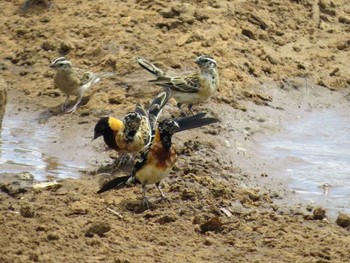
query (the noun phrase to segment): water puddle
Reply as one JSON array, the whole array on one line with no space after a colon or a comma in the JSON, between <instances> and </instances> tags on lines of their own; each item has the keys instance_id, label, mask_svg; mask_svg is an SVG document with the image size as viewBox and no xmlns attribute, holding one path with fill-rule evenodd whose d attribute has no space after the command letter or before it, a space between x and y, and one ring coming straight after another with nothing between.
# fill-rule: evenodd
<instances>
[{"instance_id":1,"label":"water puddle","mask_svg":"<svg viewBox=\"0 0 350 263\"><path fill-rule=\"evenodd\" d=\"M40 124L38 120L38 113L27 111L22 106L20 111L11 99L7 105L2 127L0 146L0 173L8 173L31 172L36 180L42 180L62 178L75 178L80 177L79 170L86 167L89 157L88 155L82 155L78 153L78 148L76 153L64 144L65 139L63 138L64 134L45 124Z\"/></svg>"},{"instance_id":2,"label":"water puddle","mask_svg":"<svg viewBox=\"0 0 350 263\"><path fill-rule=\"evenodd\" d=\"M340 210L350 214L350 111L348 107L339 106L335 108L324 109L316 112L307 113L297 120L291 123L285 124L283 132L269 136L260 142L260 150L267 164L276 176L286 176L291 181L290 186L300 196L302 200L325 207L333 216Z\"/></svg>"}]
</instances>

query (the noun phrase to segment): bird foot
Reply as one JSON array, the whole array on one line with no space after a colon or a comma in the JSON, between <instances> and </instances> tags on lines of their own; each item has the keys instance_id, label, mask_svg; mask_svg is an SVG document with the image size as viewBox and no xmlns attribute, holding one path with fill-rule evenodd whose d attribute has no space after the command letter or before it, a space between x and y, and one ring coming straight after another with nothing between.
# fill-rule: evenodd
<instances>
[{"instance_id":1,"label":"bird foot","mask_svg":"<svg viewBox=\"0 0 350 263\"><path fill-rule=\"evenodd\" d=\"M70 109L66 110L66 113L74 113L76 111L77 107L78 106L74 106Z\"/></svg>"},{"instance_id":2,"label":"bird foot","mask_svg":"<svg viewBox=\"0 0 350 263\"><path fill-rule=\"evenodd\" d=\"M148 198L147 197L143 197L142 205L144 210L149 210L150 209L149 202Z\"/></svg>"},{"instance_id":3,"label":"bird foot","mask_svg":"<svg viewBox=\"0 0 350 263\"><path fill-rule=\"evenodd\" d=\"M168 198L164 195L162 196L161 197L157 202L158 203L164 202L171 203L170 199Z\"/></svg>"}]
</instances>

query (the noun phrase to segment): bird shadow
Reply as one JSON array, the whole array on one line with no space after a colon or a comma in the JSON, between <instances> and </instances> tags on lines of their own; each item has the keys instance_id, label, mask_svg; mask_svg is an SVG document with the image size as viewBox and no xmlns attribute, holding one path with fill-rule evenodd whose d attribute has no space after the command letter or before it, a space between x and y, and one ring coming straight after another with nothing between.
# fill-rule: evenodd
<instances>
[{"instance_id":1,"label":"bird shadow","mask_svg":"<svg viewBox=\"0 0 350 263\"><path fill-rule=\"evenodd\" d=\"M72 113L66 112L66 111L62 109L62 104L59 104L59 105L49 108L46 109L40 113L39 114L38 119L39 123L45 123L51 118L57 116L66 116L70 114L74 114L74 112ZM89 101L91 96L89 94L88 96L84 96L81 102L78 107L77 111L78 111L80 107L86 105ZM66 107L68 109L69 109L75 105L76 101L69 101L69 102Z\"/></svg>"}]
</instances>

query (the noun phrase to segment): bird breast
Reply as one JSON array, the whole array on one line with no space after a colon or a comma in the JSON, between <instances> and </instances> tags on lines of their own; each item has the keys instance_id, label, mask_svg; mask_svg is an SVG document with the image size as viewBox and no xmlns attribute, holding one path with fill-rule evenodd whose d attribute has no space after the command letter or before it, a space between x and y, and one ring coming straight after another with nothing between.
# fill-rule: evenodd
<instances>
[{"instance_id":1,"label":"bird breast","mask_svg":"<svg viewBox=\"0 0 350 263\"><path fill-rule=\"evenodd\" d=\"M168 176L174 165L176 161L176 152L173 147L167 152L165 152L163 147L152 147L148 155L147 163L136 173L136 177L139 182L144 185L149 184L154 184L159 182Z\"/></svg>"},{"instance_id":2,"label":"bird breast","mask_svg":"<svg viewBox=\"0 0 350 263\"><path fill-rule=\"evenodd\" d=\"M77 95L79 87L80 87L80 80L74 76L71 72L58 71L55 76L54 79L55 86L67 95Z\"/></svg>"}]
</instances>

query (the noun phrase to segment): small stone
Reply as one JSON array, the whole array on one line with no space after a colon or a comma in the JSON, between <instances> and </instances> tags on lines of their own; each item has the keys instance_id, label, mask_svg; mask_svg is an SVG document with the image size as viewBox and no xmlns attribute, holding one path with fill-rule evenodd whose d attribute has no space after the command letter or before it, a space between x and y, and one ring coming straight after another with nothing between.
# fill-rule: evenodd
<instances>
[{"instance_id":1,"label":"small stone","mask_svg":"<svg viewBox=\"0 0 350 263\"><path fill-rule=\"evenodd\" d=\"M85 236L88 237L92 237L96 234L101 237L103 237L105 233L111 230L111 227L109 223L105 222L99 222L95 223L91 226L89 228L85 233Z\"/></svg>"},{"instance_id":2,"label":"small stone","mask_svg":"<svg viewBox=\"0 0 350 263\"><path fill-rule=\"evenodd\" d=\"M321 220L325 218L326 214L326 210L322 208L318 207L319 208L315 208L313 212L313 219L316 220Z\"/></svg>"},{"instance_id":3,"label":"small stone","mask_svg":"<svg viewBox=\"0 0 350 263\"><path fill-rule=\"evenodd\" d=\"M196 199L196 193L192 190L184 189L181 194L182 201L183 200L188 200L195 201Z\"/></svg>"},{"instance_id":4,"label":"small stone","mask_svg":"<svg viewBox=\"0 0 350 263\"><path fill-rule=\"evenodd\" d=\"M47 240L50 241L54 241L59 240L59 237L57 233L49 233L47 236Z\"/></svg>"},{"instance_id":5,"label":"small stone","mask_svg":"<svg viewBox=\"0 0 350 263\"><path fill-rule=\"evenodd\" d=\"M31 173L27 172L23 172L16 174L16 177L21 180L27 181L31 181L34 180L34 176Z\"/></svg>"},{"instance_id":6,"label":"small stone","mask_svg":"<svg viewBox=\"0 0 350 263\"><path fill-rule=\"evenodd\" d=\"M338 19L339 22L345 24L350 24L350 17L340 16Z\"/></svg>"},{"instance_id":7,"label":"small stone","mask_svg":"<svg viewBox=\"0 0 350 263\"><path fill-rule=\"evenodd\" d=\"M346 228L350 226L350 216L344 213L339 213L337 220L336 218L336 223L340 226L344 228Z\"/></svg>"},{"instance_id":8,"label":"small stone","mask_svg":"<svg viewBox=\"0 0 350 263\"><path fill-rule=\"evenodd\" d=\"M31 206L27 205L22 205L20 209L20 213L23 217L27 218L31 218L35 217L36 213L34 209Z\"/></svg>"},{"instance_id":9,"label":"small stone","mask_svg":"<svg viewBox=\"0 0 350 263\"><path fill-rule=\"evenodd\" d=\"M89 209L89 205L87 203L81 202L75 202L71 204L69 208L70 208L70 210L69 214L72 215L84 215L88 213Z\"/></svg>"},{"instance_id":10,"label":"small stone","mask_svg":"<svg viewBox=\"0 0 350 263\"><path fill-rule=\"evenodd\" d=\"M44 182L38 183L34 185L33 186L34 189L37 190L43 189L48 190L55 190L53 191L57 190L63 186L55 181L52 182Z\"/></svg>"},{"instance_id":11,"label":"small stone","mask_svg":"<svg viewBox=\"0 0 350 263\"><path fill-rule=\"evenodd\" d=\"M75 48L75 46L72 42L68 41L64 41L66 42L61 42L60 45L59 49L61 53L66 54L68 53Z\"/></svg>"},{"instance_id":12,"label":"small stone","mask_svg":"<svg viewBox=\"0 0 350 263\"><path fill-rule=\"evenodd\" d=\"M201 221L202 221L200 216L195 216L192 221L193 224L197 225L201 223Z\"/></svg>"},{"instance_id":13,"label":"small stone","mask_svg":"<svg viewBox=\"0 0 350 263\"><path fill-rule=\"evenodd\" d=\"M253 39L256 40L256 35L249 29L242 29L241 33L245 36L249 38L249 39Z\"/></svg>"},{"instance_id":14,"label":"small stone","mask_svg":"<svg viewBox=\"0 0 350 263\"><path fill-rule=\"evenodd\" d=\"M206 246L210 246L214 243L209 239L208 238L204 240L204 245Z\"/></svg>"},{"instance_id":15,"label":"small stone","mask_svg":"<svg viewBox=\"0 0 350 263\"><path fill-rule=\"evenodd\" d=\"M181 14L174 8L169 8L162 10L158 13L165 18L173 18L178 16Z\"/></svg>"},{"instance_id":16,"label":"small stone","mask_svg":"<svg viewBox=\"0 0 350 263\"><path fill-rule=\"evenodd\" d=\"M248 198L254 202L255 202L260 200L260 196L257 192L256 190L250 189L252 190L248 189L246 191L245 189L245 193L250 197Z\"/></svg>"},{"instance_id":17,"label":"small stone","mask_svg":"<svg viewBox=\"0 0 350 263\"><path fill-rule=\"evenodd\" d=\"M221 232L223 230L222 225L223 225L219 218L220 217L214 217L205 222L204 224L200 225L201 232L204 233L209 231L214 232Z\"/></svg>"},{"instance_id":18,"label":"small stone","mask_svg":"<svg viewBox=\"0 0 350 263\"><path fill-rule=\"evenodd\" d=\"M156 222L162 225L165 224L169 223L174 222L178 219L175 215L171 214L169 215L165 215L156 220Z\"/></svg>"}]
</instances>

